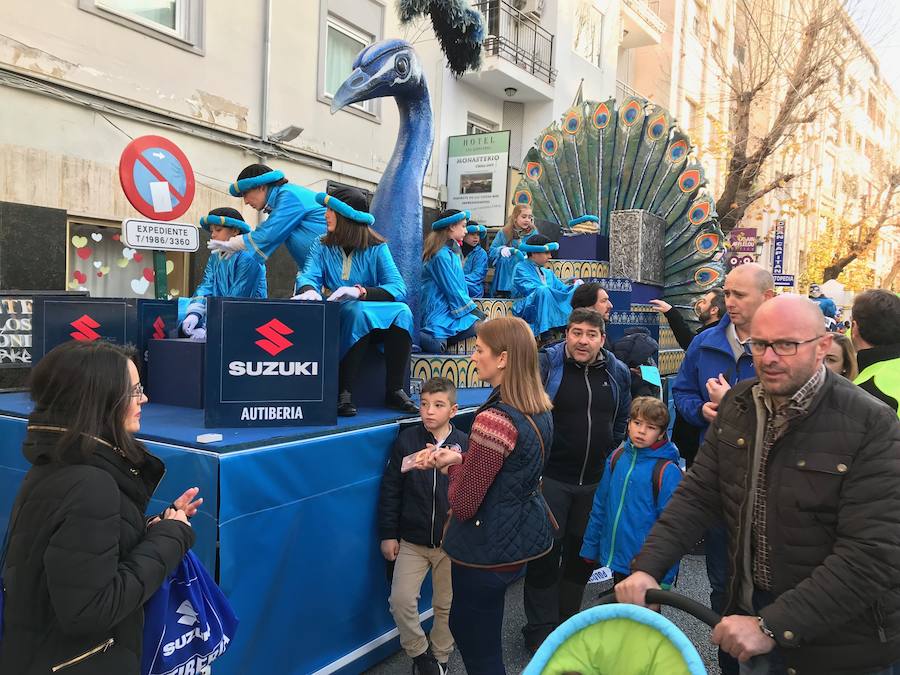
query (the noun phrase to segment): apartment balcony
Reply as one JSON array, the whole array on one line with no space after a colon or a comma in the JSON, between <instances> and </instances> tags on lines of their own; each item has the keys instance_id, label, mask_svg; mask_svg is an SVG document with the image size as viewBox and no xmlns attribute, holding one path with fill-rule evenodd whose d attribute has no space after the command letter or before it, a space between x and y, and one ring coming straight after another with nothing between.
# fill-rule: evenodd
<instances>
[{"instance_id":1,"label":"apartment balcony","mask_svg":"<svg viewBox=\"0 0 900 675\"><path fill-rule=\"evenodd\" d=\"M463 78L465 82L494 97L520 102L553 100L554 85L557 71L553 68L553 51L554 35L542 27L534 15L524 13L505 0L481 0L474 3L474 7L481 12L485 19L486 33L483 50L483 64L479 72L467 72Z\"/></svg>"},{"instance_id":2,"label":"apartment balcony","mask_svg":"<svg viewBox=\"0 0 900 675\"><path fill-rule=\"evenodd\" d=\"M659 44L667 27L665 22L658 16L659 0L621 0L622 34L620 45L623 49L628 49Z\"/></svg>"},{"instance_id":3,"label":"apartment balcony","mask_svg":"<svg viewBox=\"0 0 900 675\"><path fill-rule=\"evenodd\" d=\"M633 96L636 97L647 98L627 83L617 79L616 82L616 99L619 104L626 99Z\"/></svg>"}]
</instances>

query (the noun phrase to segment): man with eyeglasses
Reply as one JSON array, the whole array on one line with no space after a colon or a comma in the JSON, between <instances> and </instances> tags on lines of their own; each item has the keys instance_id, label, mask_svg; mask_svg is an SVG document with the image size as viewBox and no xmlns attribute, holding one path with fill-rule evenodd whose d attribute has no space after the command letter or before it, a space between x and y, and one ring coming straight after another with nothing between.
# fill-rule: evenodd
<instances>
[{"instance_id":1,"label":"man with eyeglasses","mask_svg":"<svg viewBox=\"0 0 900 675\"><path fill-rule=\"evenodd\" d=\"M724 516L727 529L731 564L728 599L722 620L712 632L712 642L747 665L750 673L885 674L900 672L900 423L892 410L823 365L832 337L824 332L819 307L803 296L790 294L768 301L754 314L749 343L759 378L739 383L724 396L697 459L631 565L634 573L616 588L619 601L644 604L644 596L690 548L705 528Z\"/></svg>"},{"instance_id":2,"label":"man with eyeglasses","mask_svg":"<svg viewBox=\"0 0 900 675\"><path fill-rule=\"evenodd\" d=\"M715 327L702 332L693 339L687 350L672 389L676 409L686 421L699 429L702 437L710 423L715 420L719 403L729 388L741 381L755 377L753 361L746 347L752 321L758 309L774 296L774 280L770 272L757 263L747 263L732 270L726 277L724 288L726 314ZM704 537L707 573L711 588L710 601L713 611L721 612L726 602L726 581L728 565L725 530L720 522L711 527ZM723 675L737 675L738 663L720 649L719 662Z\"/></svg>"}]
</instances>

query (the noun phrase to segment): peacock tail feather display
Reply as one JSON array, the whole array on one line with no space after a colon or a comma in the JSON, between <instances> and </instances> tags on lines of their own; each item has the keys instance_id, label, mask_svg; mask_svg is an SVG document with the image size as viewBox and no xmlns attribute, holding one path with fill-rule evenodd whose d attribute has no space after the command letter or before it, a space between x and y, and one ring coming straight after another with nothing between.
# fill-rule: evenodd
<instances>
[{"instance_id":1,"label":"peacock tail feather display","mask_svg":"<svg viewBox=\"0 0 900 675\"><path fill-rule=\"evenodd\" d=\"M459 78L468 70L480 69L482 45L485 37L483 16L465 0L398 0L398 13L402 24L407 24L415 19L426 15L430 16L434 31L443 52L447 58L450 70Z\"/></svg>"},{"instance_id":2,"label":"peacock tail feather display","mask_svg":"<svg viewBox=\"0 0 900 675\"><path fill-rule=\"evenodd\" d=\"M664 269L665 299L673 305L689 307L697 296L722 284L725 272L720 260L724 252L724 237L717 224L714 201L705 189L705 179L702 166L690 156L690 138L676 126L667 110L640 97L629 97L621 101L585 101L572 106L563 115L540 133L524 157L522 177L515 189L514 202L531 205L536 219L559 223L563 231L570 231L569 221L589 214L599 217L599 233L608 237L611 212L619 210L640 209L651 212L665 221ZM587 223L577 226L576 231L597 231L597 226Z\"/></svg>"}]
</instances>

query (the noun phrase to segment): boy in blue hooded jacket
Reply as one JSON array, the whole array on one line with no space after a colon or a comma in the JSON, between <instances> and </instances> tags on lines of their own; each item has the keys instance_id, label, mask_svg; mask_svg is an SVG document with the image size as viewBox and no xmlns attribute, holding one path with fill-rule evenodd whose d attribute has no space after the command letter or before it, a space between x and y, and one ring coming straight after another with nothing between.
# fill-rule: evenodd
<instances>
[{"instance_id":1,"label":"boy in blue hooded jacket","mask_svg":"<svg viewBox=\"0 0 900 675\"><path fill-rule=\"evenodd\" d=\"M648 534L667 504L682 478L677 447L666 437L669 419L668 409L661 400L650 397L639 397L632 400L627 440L607 458L605 470L596 492L588 524L584 535L581 556L587 561L608 567L612 570L614 582L618 583L631 573L630 562L641 548ZM673 581L677 572L677 565L664 577L662 587L667 588Z\"/></svg>"}]
</instances>

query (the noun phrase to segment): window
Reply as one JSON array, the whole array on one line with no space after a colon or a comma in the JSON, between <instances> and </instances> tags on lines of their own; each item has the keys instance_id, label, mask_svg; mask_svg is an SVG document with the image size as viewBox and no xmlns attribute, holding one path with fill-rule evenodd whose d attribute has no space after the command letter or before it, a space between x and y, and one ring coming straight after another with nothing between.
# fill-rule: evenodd
<instances>
[{"instance_id":1,"label":"window","mask_svg":"<svg viewBox=\"0 0 900 675\"><path fill-rule=\"evenodd\" d=\"M326 105L330 106L335 95L344 81L352 73L354 60L364 48L382 39L384 22L385 3L380 0L319 0L320 14L317 68L317 100ZM381 103L378 98L349 105L343 110L375 122L380 122Z\"/></svg>"},{"instance_id":2,"label":"window","mask_svg":"<svg viewBox=\"0 0 900 675\"><path fill-rule=\"evenodd\" d=\"M202 53L202 44L203 0L79 0L79 8L153 37L188 50Z\"/></svg>"},{"instance_id":3,"label":"window","mask_svg":"<svg viewBox=\"0 0 900 675\"><path fill-rule=\"evenodd\" d=\"M578 55L598 67L602 67L602 45L603 15L594 5L592 0L581 0L575 4L573 39L572 50Z\"/></svg>"},{"instance_id":4,"label":"window","mask_svg":"<svg viewBox=\"0 0 900 675\"><path fill-rule=\"evenodd\" d=\"M474 134L492 133L497 130L497 125L475 115L469 114L467 121L466 133L469 135Z\"/></svg>"},{"instance_id":5,"label":"window","mask_svg":"<svg viewBox=\"0 0 900 675\"><path fill-rule=\"evenodd\" d=\"M344 80L353 70L352 65L358 53L372 42L372 36L357 31L335 17L330 16L327 21L326 40L325 85L324 95L331 97L337 92ZM373 101L365 101L352 105L367 112L372 112Z\"/></svg>"}]
</instances>

